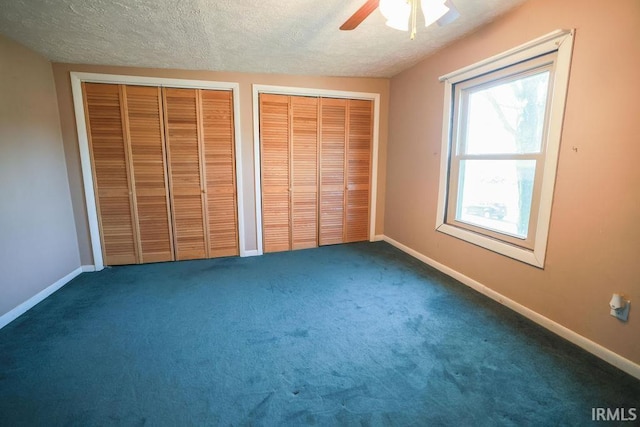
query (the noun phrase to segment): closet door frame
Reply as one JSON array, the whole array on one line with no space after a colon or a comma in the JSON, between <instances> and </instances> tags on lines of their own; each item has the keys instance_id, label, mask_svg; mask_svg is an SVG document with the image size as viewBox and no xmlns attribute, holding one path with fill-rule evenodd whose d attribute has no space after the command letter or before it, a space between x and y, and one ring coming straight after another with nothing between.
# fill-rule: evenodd
<instances>
[{"instance_id":1,"label":"closet door frame","mask_svg":"<svg viewBox=\"0 0 640 427\"><path fill-rule=\"evenodd\" d=\"M255 190L256 225L257 241L257 251L259 255L263 255L263 239L261 165L260 140L259 101L259 94L269 94L320 97L354 99L369 100L373 102L373 122L370 187L369 232L368 241L375 241L375 232L377 193L378 156L380 109L380 93L355 92L294 87L253 84L253 111Z\"/></svg>"},{"instance_id":2,"label":"closet door frame","mask_svg":"<svg viewBox=\"0 0 640 427\"><path fill-rule=\"evenodd\" d=\"M94 180L89 147L89 137L87 132L85 111L83 99L82 83L100 83L126 85L219 90L231 91L233 96L233 114L236 185L238 237L240 257L255 255L254 251L246 251L245 246L244 203L243 193L241 137L239 93L239 83L150 77L77 72L71 72L70 75L82 173L91 247L93 256L93 265L85 271L101 271L104 267L104 261L103 257L96 199L93 184Z\"/></svg>"}]
</instances>

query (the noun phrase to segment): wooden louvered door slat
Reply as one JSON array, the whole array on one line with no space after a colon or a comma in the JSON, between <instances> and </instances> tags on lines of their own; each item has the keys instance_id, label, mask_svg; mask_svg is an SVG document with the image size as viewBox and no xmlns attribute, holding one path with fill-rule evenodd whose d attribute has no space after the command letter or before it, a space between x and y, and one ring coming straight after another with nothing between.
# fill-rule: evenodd
<instances>
[{"instance_id":1,"label":"wooden louvered door slat","mask_svg":"<svg viewBox=\"0 0 640 427\"><path fill-rule=\"evenodd\" d=\"M320 200L319 245L339 244L344 242L345 184L346 124L347 100L343 99L322 98L320 112L321 130L320 153Z\"/></svg>"},{"instance_id":2,"label":"wooden louvered door slat","mask_svg":"<svg viewBox=\"0 0 640 427\"><path fill-rule=\"evenodd\" d=\"M106 265L115 265L139 263L138 245L136 239L137 234L130 183L130 167L123 125L121 90L118 85L83 83L84 105L93 170L94 183L104 261Z\"/></svg>"},{"instance_id":3,"label":"wooden louvered door slat","mask_svg":"<svg viewBox=\"0 0 640 427\"><path fill-rule=\"evenodd\" d=\"M318 98L290 96L291 114L291 232L292 250L318 247Z\"/></svg>"},{"instance_id":4,"label":"wooden louvered door slat","mask_svg":"<svg viewBox=\"0 0 640 427\"><path fill-rule=\"evenodd\" d=\"M169 178L173 225L175 253L177 260L195 259L208 257L208 252L205 221L205 205L202 180L200 143L199 139L200 125L198 117L198 95L196 89L185 89L163 88L163 99Z\"/></svg>"},{"instance_id":5,"label":"wooden louvered door slat","mask_svg":"<svg viewBox=\"0 0 640 427\"><path fill-rule=\"evenodd\" d=\"M289 97L280 95L260 94L260 132L263 226L263 239L264 253L291 250L290 213L290 160L289 151L290 134Z\"/></svg>"},{"instance_id":6,"label":"wooden louvered door slat","mask_svg":"<svg viewBox=\"0 0 640 427\"><path fill-rule=\"evenodd\" d=\"M260 94L260 122L264 251L270 252L368 240L369 234L371 159L373 136L373 102L368 100L317 98L268 94Z\"/></svg>"},{"instance_id":7,"label":"wooden louvered door slat","mask_svg":"<svg viewBox=\"0 0 640 427\"><path fill-rule=\"evenodd\" d=\"M164 127L162 118L161 97L160 89L156 87L124 86L124 104L127 132L131 153L132 179L139 232L139 244L142 263L168 261L174 259L169 203L168 186L165 158Z\"/></svg>"},{"instance_id":8,"label":"wooden louvered door slat","mask_svg":"<svg viewBox=\"0 0 640 427\"><path fill-rule=\"evenodd\" d=\"M207 213L210 237L209 256L214 257L231 256L239 254L238 242L234 144L233 105L232 93L227 91L201 90L201 106L203 126L203 139L206 177Z\"/></svg>"},{"instance_id":9,"label":"wooden louvered door slat","mask_svg":"<svg viewBox=\"0 0 640 427\"><path fill-rule=\"evenodd\" d=\"M347 184L346 207L346 242L350 242L368 240L369 230L370 173L372 141L372 127L373 121L372 112L373 102L368 100L348 100L348 130L346 176Z\"/></svg>"}]
</instances>

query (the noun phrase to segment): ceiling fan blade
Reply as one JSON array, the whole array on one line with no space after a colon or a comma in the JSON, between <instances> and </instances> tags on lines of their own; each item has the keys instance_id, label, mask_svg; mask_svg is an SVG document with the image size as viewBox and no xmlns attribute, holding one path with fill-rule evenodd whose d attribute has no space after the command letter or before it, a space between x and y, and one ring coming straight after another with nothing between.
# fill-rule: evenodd
<instances>
[{"instance_id":1,"label":"ceiling fan blade","mask_svg":"<svg viewBox=\"0 0 640 427\"><path fill-rule=\"evenodd\" d=\"M346 30L346 31L355 29L362 22L379 6L379 0L367 0L366 3L361 6L340 28L340 30Z\"/></svg>"},{"instance_id":2,"label":"ceiling fan blade","mask_svg":"<svg viewBox=\"0 0 640 427\"><path fill-rule=\"evenodd\" d=\"M461 15L453 3L452 0L448 0L443 4L449 8L448 12L440 18L437 21L438 26L444 26L449 24L457 19Z\"/></svg>"}]
</instances>

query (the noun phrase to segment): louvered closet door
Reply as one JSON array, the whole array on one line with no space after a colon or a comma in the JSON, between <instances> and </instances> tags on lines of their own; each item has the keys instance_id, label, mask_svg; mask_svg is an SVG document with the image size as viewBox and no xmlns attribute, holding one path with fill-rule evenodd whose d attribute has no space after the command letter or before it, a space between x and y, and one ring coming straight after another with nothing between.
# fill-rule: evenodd
<instances>
[{"instance_id":1,"label":"louvered closet door","mask_svg":"<svg viewBox=\"0 0 640 427\"><path fill-rule=\"evenodd\" d=\"M238 255L239 251L238 245L236 193L235 170L233 108L232 93L228 91L201 90L201 99L206 182L207 208L210 237L209 256L216 257Z\"/></svg>"},{"instance_id":2,"label":"louvered closet door","mask_svg":"<svg viewBox=\"0 0 640 427\"><path fill-rule=\"evenodd\" d=\"M289 109L289 97L280 95L260 94L260 127L262 190L263 225L263 243L265 252L285 251L291 249L290 218L289 171L290 159L289 154L290 132Z\"/></svg>"},{"instance_id":3,"label":"louvered closet door","mask_svg":"<svg viewBox=\"0 0 640 427\"><path fill-rule=\"evenodd\" d=\"M322 98L320 111L321 125L320 160L320 206L319 245L339 244L344 242L345 169L347 108L347 100L341 99Z\"/></svg>"},{"instance_id":4,"label":"louvered closet door","mask_svg":"<svg viewBox=\"0 0 640 427\"><path fill-rule=\"evenodd\" d=\"M102 247L105 265L133 264L138 262L138 248L135 239L136 231L129 175L130 173L128 151L124 135L122 111L121 107L122 99L121 87L114 85L84 83L83 87L85 110L92 162Z\"/></svg>"},{"instance_id":5,"label":"louvered closet door","mask_svg":"<svg viewBox=\"0 0 640 427\"><path fill-rule=\"evenodd\" d=\"M131 151L132 179L133 192L139 231L139 249L142 263L174 260L169 204L168 183L166 172L164 135L160 89L156 87L123 86L125 121Z\"/></svg>"},{"instance_id":6,"label":"louvered closet door","mask_svg":"<svg viewBox=\"0 0 640 427\"><path fill-rule=\"evenodd\" d=\"M292 96L290 99L291 111L291 231L292 249L300 249L318 247L318 98Z\"/></svg>"},{"instance_id":7,"label":"louvered closet door","mask_svg":"<svg viewBox=\"0 0 640 427\"><path fill-rule=\"evenodd\" d=\"M198 94L196 89L183 89L163 88L166 137L171 203L173 215L173 227L176 259L180 260L204 258L208 257L208 239L205 221L205 202L201 171L201 156L199 139L201 132L201 124L198 118Z\"/></svg>"},{"instance_id":8,"label":"louvered closet door","mask_svg":"<svg viewBox=\"0 0 640 427\"><path fill-rule=\"evenodd\" d=\"M370 173L372 142L372 136L373 122L372 118L373 102L368 100L348 100L348 127L346 175L347 183L346 208L346 242L350 242L368 240L369 222Z\"/></svg>"}]
</instances>

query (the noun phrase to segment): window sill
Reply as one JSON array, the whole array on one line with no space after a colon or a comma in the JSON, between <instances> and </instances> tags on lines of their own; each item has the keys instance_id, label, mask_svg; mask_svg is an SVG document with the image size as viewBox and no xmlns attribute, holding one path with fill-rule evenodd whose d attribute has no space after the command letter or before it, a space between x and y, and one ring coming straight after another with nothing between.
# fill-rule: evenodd
<instances>
[{"instance_id":1,"label":"window sill","mask_svg":"<svg viewBox=\"0 0 640 427\"><path fill-rule=\"evenodd\" d=\"M492 251L531 265L540 268L544 268L544 256L545 248L541 248L537 247L531 250L520 247L489 237L467 230L447 224L443 223L437 226L436 230Z\"/></svg>"}]
</instances>

